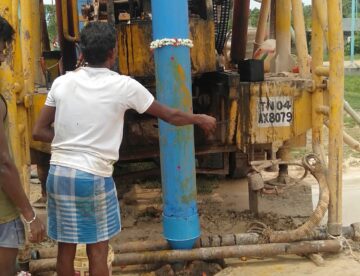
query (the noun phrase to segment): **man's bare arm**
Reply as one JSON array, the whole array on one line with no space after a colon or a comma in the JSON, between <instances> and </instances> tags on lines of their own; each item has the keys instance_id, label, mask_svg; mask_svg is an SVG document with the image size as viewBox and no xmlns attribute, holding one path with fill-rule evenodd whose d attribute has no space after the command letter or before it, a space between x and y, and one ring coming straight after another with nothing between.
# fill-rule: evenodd
<instances>
[{"instance_id":1,"label":"man's bare arm","mask_svg":"<svg viewBox=\"0 0 360 276\"><path fill-rule=\"evenodd\" d=\"M54 137L54 127L53 129L52 124L54 121L56 108L45 105L42 109L38 118L35 124L32 135L35 141L39 141L51 143Z\"/></svg>"},{"instance_id":2,"label":"man's bare arm","mask_svg":"<svg viewBox=\"0 0 360 276\"><path fill-rule=\"evenodd\" d=\"M203 129L206 134L209 134L214 132L216 128L216 118L203 114L197 114L187 113L164 105L155 100L152 104L147 110L146 113L159 118L173 125L177 126L181 126L191 124L197 125Z\"/></svg>"},{"instance_id":3,"label":"man's bare arm","mask_svg":"<svg viewBox=\"0 0 360 276\"><path fill-rule=\"evenodd\" d=\"M19 175L16 167L13 161L10 156L6 137L3 123L4 109L0 109L0 187L4 192L10 199L19 210L23 216L27 221L31 221L35 215L33 210L27 197L22 187ZM29 240L39 242L44 238L45 233L45 229L41 222L37 219L32 223L30 225L32 237L31 236Z\"/></svg>"}]
</instances>

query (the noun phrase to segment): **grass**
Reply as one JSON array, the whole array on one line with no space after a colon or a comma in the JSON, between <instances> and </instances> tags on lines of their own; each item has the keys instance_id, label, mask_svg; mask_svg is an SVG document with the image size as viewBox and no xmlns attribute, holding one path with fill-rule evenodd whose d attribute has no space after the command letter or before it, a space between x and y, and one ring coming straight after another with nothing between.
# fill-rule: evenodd
<instances>
[{"instance_id":1,"label":"grass","mask_svg":"<svg viewBox=\"0 0 360 276\"><path fill-rule=\"evenodd\" d=\"M360 76L345 76L345 89L344 87L345 93L345 100L351 105L354 110L360 111Z\"/></svg>"},{"instance_id":2,"label":"grass","mask_svg":"<svg viewBox=\"0 0 360 276\"><path fill-rule=\"evenodd\" d=\"M351 56L349 55L347 55L344 57L345 61L350 61L351 60ZM360 60L360 54L355 54L354 56L354 60Z\"/></svg>"},{"instance_id":3,"label":"grass","mask_svg":"<svg viewBox=\"0 0 360 276\"><path fill-rule=\"evenodd\" d=\"M355 110L360 113L360 76L352 76L346 75L345 78L344 88L345 94L344 92L345 99L351 106ZM359 128L354 120L344 111L344 130L357 141L360 141L360 133ZM304 154L310 150L309 145L305 148L296 148L292 150L293 158L296 160L300 159ZM360 153L350 148L344 143L344 157L347 158L349 157L360 158ZM327 129L324 128L324 134L327 140L328 134Z\"/></svg>"},{"instance_id":4,"label":"grass","mask_svg":"<svg viewBox=\"0 0 360 276\"><path fill-rule=\"evenodd\" d=\"M360 112L360 76L345 76L344 91L345 89L345 99L351 106L356 111ZM360 139L360 132L357 126L355 121L344 111L344 123L345 131L356 140L359 141ZM360 153L351 149L346 145L344 145L344 156L349 157L360 158Z\"/></svg>"},{"instance_id":5,"label":"grass","mask_svg":"<svg viewBox=\"0 0 360 276\"><path fill-rule=\"evenodd\" d=\"M345 61L349 61L351 60L351 56L349 55L345 55L344 58ZM354 60L360 60L360 54L355 54L354 56ZM324 61L329 61L329 57L327 53L325 53L324 56Z\"/></svg>"},{"instance_id":6,"label":"grass","mask_svg":"<svg viewBox=\"0 0 360 276\"><path fill-rule=\"evenodd\" d=\"M352 108L358 111L360 111L360 77L358 76L345 76L345 88L344 86L345 94L345 100L350 104ZM352 128L356 126L356 124L354 120L345 112L344 113L344 124L345 128Z\"/></svg>"}]
</instances>

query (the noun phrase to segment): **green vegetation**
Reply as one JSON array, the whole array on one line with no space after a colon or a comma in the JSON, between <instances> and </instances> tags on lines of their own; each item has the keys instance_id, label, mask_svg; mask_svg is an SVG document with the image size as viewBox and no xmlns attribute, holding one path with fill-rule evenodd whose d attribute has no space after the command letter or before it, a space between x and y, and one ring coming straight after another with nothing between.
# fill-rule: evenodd
<instances>
[{"instance_id":1,"label":"green vegetation","mask_svg":"<svg viewBox=\"0 0 360 276\"><path fill-rule=\"evenodd\" d=\"M349 102L349 103L355 110L360 111L360 77L358 76L345 76L345 100Z\"/></svg>"},{"instance_id":2,"label":"green vegetation","mask_svg":"<svg viewBox=\"0 0 360 276\"><path fill-rule=\"evenodd\" d=\"M360 32L355 32L354 41L354 52L356 53L360 53ZM351 42L349 42L345 44L344 51L345 55L350 55L351 51Z\"/></svg>"},{"instance_id":3,"label":"green vegetation","mask_svg":"<svg viewBox=\"0 0 360 276\"><path fill-rule=\"evenodd\" d=\"M344 0L342 1L343 11L343 17L346 18L351 18L352 8L352 0ZM360 0L358 0L358 7L360 7ZM358 11L357 17L359 18L359 13Z\"/></svg>"},{"instance_id":4,"label":"green vegetation","mask_svg":"<svg viewBox=\"0 0 360 276\"><path fill-rule=\"evenodd\" d=\"M359 112L360 112L360 76L345 76L345 100L348 101L352 108ZM359 141L360 139L360 133L359 129L353 119L346 113L344 113L344 121L345 131L356 140ZM360 158L360 153L351 149L346 145L344 147L344 157L350 156L356 158Z\"/></svg>"},{"instance_id":5,"label":"green vegetation","mask_svg":"<svg viewBox=\"0 0 360 276\"><path fill-rule=\"evenodd\" d=\"M57 34L57 29L56 10L56 6L54 5L44 5L45 9L45 16L47 24L48 33L49 35L49 39L51 47L52 47L54 41L55 41Z\"/></svg>"},{"instance_id":6,"label":"green vegetation","mask_svg":"<svg viewBox=\"0 0 360 276\"><path fill-rule=\"evenodd\" d=\"M255 9L251 10L250 15L250 26L255 27L257 26L260 10L257 8L253 8Z\"/></svg>"}]
</instances>

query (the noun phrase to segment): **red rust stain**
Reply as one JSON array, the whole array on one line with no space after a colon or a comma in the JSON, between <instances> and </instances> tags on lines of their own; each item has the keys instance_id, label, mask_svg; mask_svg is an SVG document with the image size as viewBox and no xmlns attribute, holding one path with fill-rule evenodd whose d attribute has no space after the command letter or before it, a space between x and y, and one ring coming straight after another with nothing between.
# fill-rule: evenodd
<instances>
[{"instance_id":1,"label":"red rust stain","mask_svg":"<svg viewBox=\"0 0 360 276\"><path fill-rule=\"evenodd\" d=\"M179 63L177 66L177 71L180 81L180 92L181 90L184 94L183 103L184 106L189 107L193 104L192 103L191 93L186 85L186 79L185 72L181 65Z\"/></svg>"},{"instance_id":2,"label":"red rust stain","mask_svg":"<svg viewBox=\"0 0 360 276\"><path fill-rule=\"evenodd\" d=\"M28 30L24 33L24 36L25 40L29 40L30 38L30 34Z\"/></svg>"}]
</instances>

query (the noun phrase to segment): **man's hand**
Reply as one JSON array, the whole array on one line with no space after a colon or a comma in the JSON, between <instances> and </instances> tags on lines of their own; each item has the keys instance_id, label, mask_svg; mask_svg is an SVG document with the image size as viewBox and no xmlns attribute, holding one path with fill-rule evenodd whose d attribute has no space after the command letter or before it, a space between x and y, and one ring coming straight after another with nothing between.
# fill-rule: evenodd
<instances>
[{"instance_id":1,"label":"man's hand","mask_svg":"<svg viewBox=\"0 0 360 276\"><path fill-rule=\"evenodd\" d=\"M216 119L213 117L203 114L197 114L197 125L202 128L205 133L207 136L213 134L215 134L214 133L216 129Z\"/></svg>"},{"instance_id":2,"label":"man's hand","mask_svg":"<svg viewBox=\"0 0 360 276\"><path fill-rule=\"evenodd\" d=\"M43 224L40 220L39 218L36 218L30 225L29 241L35 243L41 242L44 239L45 235L45 228Z\"/></svg>"},{"instance_id":3,"label":"man's hand","mask_svg":"<svg viewBox=\"0 0 360 276\"><path fill-rule=\"evenodd\" d=\"M162 104L155 100L151 105L146 112L151 115L159 118L170 124L177 126L182 126L191 124L195 124L201 127L204 131L206 135L214 134L216 127L216 118L203 114L193 114L189 112L184 112L178 109L171 108L167 106Z\"/></svg>"}]
</instances>

